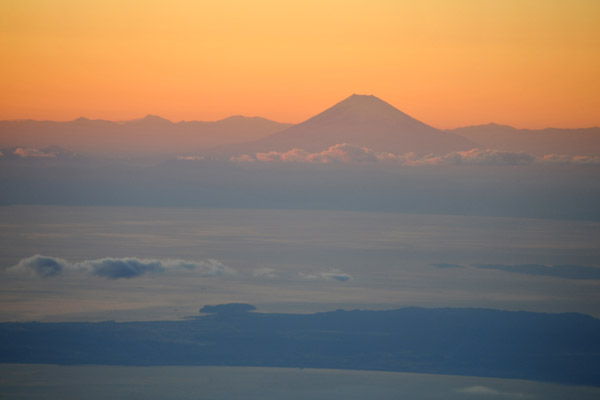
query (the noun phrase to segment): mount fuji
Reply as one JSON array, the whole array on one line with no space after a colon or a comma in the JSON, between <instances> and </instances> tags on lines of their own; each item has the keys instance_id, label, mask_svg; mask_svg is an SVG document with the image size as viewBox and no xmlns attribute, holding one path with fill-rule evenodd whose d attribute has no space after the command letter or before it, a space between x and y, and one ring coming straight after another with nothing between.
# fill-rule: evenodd
<instances>
[{"instance_id":1,"label":"mount fuji","mask_svg":"<svg viewBox=\"0 0 600 400\"><path fill-rule=\"evenodd\" d=\"M367 147L377 151L386 151L396 153L404 153L413 152L421 154L432 153L440 154L477 147L475 143L458 135L437 129L415 119L386 102L372 95L360 95L354 94L317 115L299 124L290 127L282 131L255 141L219 147L218 153L247 153L271 151L287 151L297 147L310 152L322 151L337 144L344 143Z\"/></svg>"}]
</instances>

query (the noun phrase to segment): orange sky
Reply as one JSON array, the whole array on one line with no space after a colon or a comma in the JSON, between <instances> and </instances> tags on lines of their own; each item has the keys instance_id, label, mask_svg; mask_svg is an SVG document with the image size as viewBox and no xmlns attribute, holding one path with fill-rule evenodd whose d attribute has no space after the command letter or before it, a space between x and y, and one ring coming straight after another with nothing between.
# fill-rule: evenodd
<instances>
[{"instance_id":1,"label":"orange sky","mask_svg":"<svg viewBox=\"0 0 600 400\"><path fill-rule=\"evenodd\" d=\"M136 118L152 112L172 120L217 120L233 114L258 115L284 122L299 122L354 93L376 95L417 118L441 129L493 121L520 127L575 127L600 126L600 0L409 0L318 0L286 1L276 0L164 1L142 0L0 0L0 119L24 118L66 120L81 116L118 120Z\"/></svg>"}]
</instances>

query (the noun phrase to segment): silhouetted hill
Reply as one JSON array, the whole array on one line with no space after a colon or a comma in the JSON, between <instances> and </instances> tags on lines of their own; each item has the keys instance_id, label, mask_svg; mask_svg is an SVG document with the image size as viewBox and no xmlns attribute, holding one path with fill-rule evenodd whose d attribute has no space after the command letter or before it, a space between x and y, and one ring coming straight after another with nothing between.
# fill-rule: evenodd
<instances>
[{"instance_id":1,"label":"silhouetted hill","mask_svg":"<svg viewBox=\"0 0 600 400\"><path fill-rule=\"evenodd\" d=\"M521 151L540 156L548 154L564 154L573 156L582 155L595 156L600 155L600 127L573 129L565 129L549 128L537 130L519 129L506 125L492 124L458 128L447 131L461 136L478 144L478 147L509 151Z\"/></svg>"},{"instance_id":2,"label":"silhouetted hill","mask_svg":"<svg viewBox=\"0 0 600 400\"><path fill-rule=\"evenodd\" d=\"M458 150L466 150L476 147L472 142L459 136L436 129L413 118L375 96L359 95L355 94L308 120L262 139L252 142L222 147L216 150L223 153L247 154L270 151L287 151L297 147L310 152L319 152L337 144L346 143L370 148L374 150L404 154L410 152L443 154Z\"/></svg>"},{"instance_id":3,"label":"silhouetted hill","mask_svg":"<svg viewBox=\"0 0 600 400\"><path fill-rule=\"evenodd\" d=\"M299 314L265 314L250 312L251 305L224 305L208 307L217 313L183 321L76 323L0 323L0 361L6 363L96 364L123 365L218 365L296 367L400 371L525 379L600 386L600 320L581 314L549 314L464 308L460 309L447 308L435 309L411 308L387 311L338 311L305 315Z\"/></svg>"}]
</instances>

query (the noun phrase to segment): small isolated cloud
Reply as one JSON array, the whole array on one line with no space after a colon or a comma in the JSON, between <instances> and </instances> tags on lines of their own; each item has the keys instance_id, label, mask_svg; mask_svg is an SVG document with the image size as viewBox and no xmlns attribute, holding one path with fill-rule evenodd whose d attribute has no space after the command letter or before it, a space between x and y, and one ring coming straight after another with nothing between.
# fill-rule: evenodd
<instances>
[{"instance_id":1,"label":"small isolated cloud","mask_svg":"<svg viewBox=\"0 0 600 400\"><path fill-rule=\"evenodd\" d=\"M378 161L377 153L370 148L352 145L347 143L334 145L322 152L309 154L307 157L307 162L326 163L373 163Z\"/></svg>"},{"instance_id":2,"label":"small isolated cloud","mask_svg":"<svg viewBox=\"0 0 600 400\"><path fill-rule=\"evenodd\" d=\"M44 278L56 277L62 274L64 270L73 267L70 263L64 259L39 255L34 255L34 256L20 260L19 264L9 267L8 271L11 272L31 274Z\"/></svg>"},{"instance_id":3,"label":"small isolated cloud","mask_svg":"<svg viewBox=\"0 0 600 400\"><path fill-rule=\"evenodd\" d=\"M475 264L471 266L481 269L489 269L522 274L554 277L568 279L593 280L600 280L600 267L576 265L553 265L531 264L503 265L504 264Z\"/></svg>"},{"instance_id":4,"label":"small isolated cloud","mask_svg":"<svg viewBox=\"0 0 600 400\"><path fill-rule=\"evenodd\" d=\"M52 152L46 152L33 148L21 148L19 147L14 150L13 154L18 156L22 158L55 158L56 154Z\"/></svg>"},{"instance_id":5,"label":"small isolated cloud","mask_svg":"<svg viewBox=\"0 0 600 400\"><path fill-rule=\"evenodd\" d=\"M353 279L352 276L343 272L336 270L337 271L323 272L310 272L312 273L298 272L297 277L304 280L332 280L340 282L346 282Z\"/></svg>"},{"instance_id":6,"label":"small isolated cloud","mask_svg":"<svg viewBox=\"0 0 600 400\"><path fill-rule=\"evenodd\" d=\"M36 255L22 260L16 265L8 269L12 272L28 272L43 278L47 278L62 275L64 271L69 270L87 273L91 275L109 279L132 278L148 274L164 273L173 270L193 270L202 276L213 277L233 274L235 271L216 260L211 259L197 262L175 259L162 260L158 259L141 259L133 257L117 258L105 258L72 263L59 258L40 255Z\"/></svg>"},{"instance_id":7,"label":"small isolated cloud","mask_svg":"<svg viewBox=\"0 0 600 400\"><path fill-rule=\"evenodd\" d=\"M502 391L486 386L475 385L467 387L458 389L454 391L461 393L469 395L494 398L524 399L528 398L532 398L533 396L528 394L517 392L512 392Z\"/></svg>"},{"instance_id":8,"label":"small isolated cloud","mask_svg":"<svg viewBox=\"0 0 600 400\"><path fill-rule=\"evenodd\" d=\"M277 273L274 269L266 267L261 267L263 268L258 268L254 270L252 274L254 277L263 278L274 279L278 277Z\"/></svg>"},{"instance_id":9,"label":"small isolated cloud","mask_svg":"<svg viewBox=\"0 0 600 400\"><path fill-rule=\"evenodd\" d=\"M339 282L346 282L353 279L351 275L337 270L322 272L287 271L278 271L274 269L266 267L262 267L253 270L252 274L254 278L269 279L279 279L277 278L288 280L318 280L322 281L327 280L331 280Z\"/></svg>"},{"instance_id":10,"label":"small isolated cloud","mask_svg":"<svg viewBox=\"0 0 600 400\"><path fill-rule=\"evenodd\" d=\"M345 282L351 280L352 278L353 277L348 274L344 273L339 273L332 272L328 273L323 273L321 274L323 277L341 282Z\"/></svg>"},{"instance_id":11,"label":"small isolated cloud","mask_svg":"<svg viewBox=\"0 0 600 400\"><path fill-rule=\"evenodd\" d=\"M205 157L204 156L196 155L182 156L184 155L179 155L175 158L178 160L191 161L200 161L205 159Z\"/></svg>"}]
</instances>

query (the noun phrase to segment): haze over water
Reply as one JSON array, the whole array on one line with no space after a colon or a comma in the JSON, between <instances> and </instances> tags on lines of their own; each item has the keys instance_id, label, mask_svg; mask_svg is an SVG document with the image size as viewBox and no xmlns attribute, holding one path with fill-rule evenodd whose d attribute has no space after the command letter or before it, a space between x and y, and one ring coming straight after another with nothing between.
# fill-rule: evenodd
<instances>
[{"instance_id":1,"label":"haze over water","mask_svg":"<svg viewBox=\"0 0 600 400\"><path fill-rule=\"evenodd\" d=\"M563 265L569 264L594 265L599 257L600 224L596 222L488 217L359 212L263 210L20 206L1 208L2 264L13 265L35 254L42 254L75 263L104 258L181 259L196 262L214 259L229 269L222 274L206 274L196 270L167 269L158 273L148 272L131 278L109 279L91 276L83 272L67 271L62 275L42 278L16 273L4 273L2 284L3 320L120 320L173 319L196 314L201 305L243 301L256 305L263 312L303 312L326 311L339 308L386 309L407 306L463 306L551 312L575 311L599 316L598 277L590 280L509 272L514 264ZM477 268L478 264L505 265L505 270Z\"/></svg>"}]
</instances>

